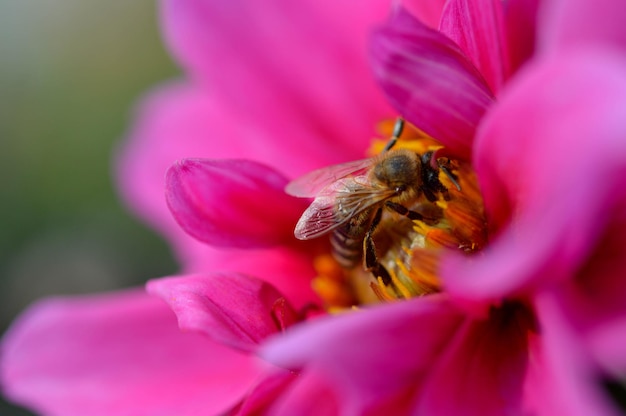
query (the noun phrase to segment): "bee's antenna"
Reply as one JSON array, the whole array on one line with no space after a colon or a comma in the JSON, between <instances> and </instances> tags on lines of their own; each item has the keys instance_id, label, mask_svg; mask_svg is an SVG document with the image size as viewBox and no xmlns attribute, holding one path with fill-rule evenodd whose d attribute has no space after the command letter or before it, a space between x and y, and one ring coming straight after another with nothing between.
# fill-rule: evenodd
<instances>
[{"instance_id":1,"label":"bee's antenna","mask_svg":"<svg viewBox=\"0 0 626 416\"><path fill-rule=\"evenodd\" d=\"M390 140L387 144L383 150L383 154L384 153L391 149L396 143L402 133L404 128L404 123L405 125L403 118L399 117L398 117L395 123L394 128L391 139Z\"/></svg>"}]
</instances>

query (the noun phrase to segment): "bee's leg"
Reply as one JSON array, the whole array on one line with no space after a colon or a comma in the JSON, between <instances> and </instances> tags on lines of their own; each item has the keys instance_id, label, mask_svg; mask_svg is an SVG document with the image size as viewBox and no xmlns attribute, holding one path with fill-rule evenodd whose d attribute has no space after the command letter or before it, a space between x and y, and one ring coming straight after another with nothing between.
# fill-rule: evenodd
<instances>
[{"instance_id":1,"label":"bee's leg","mask_svg":"<svg viewBox=\"0 0 626 416\"><path fill-rule=\"evenodd\" d=\"M405 216L411 220L418 220L430 225L434 225L438 223L441 217L440 213L436 213L439 215L426 216L415 211L407 209L406 207L400 204L389 201L385 202L385 206L397 213L401 215Z\"/></svg>"},{"instance_id":2,"label":"bee's leg","mask_svg":"<svg viewBox=\"0 0 626 416\"><path fill-rule=\"evenodd\" d=\"M439 179L439 170L443 171L444 173L460 192L460 186L457 179L447 167L445 162L439 162L439 160L433 160L434 153L432 151L424 153L421 158L422 168L422 180L423 184L421 188L426 198L431 202L435 202L438 198L436 194L441 193L445 201L451 200L448 189L443 185Z\"/></svg>"},{"instance_id":3,"label":"bee's leg","mask_svg":"<svg viewBox=\"0 0 626 416\"><path fill-rule=\"evenodd\" d=\"M364 259L364 268L372 273L376 277L380 277L385 285L389 285L391 282L391 278L388 272L383 265L379 263L376 252L376 250L372 235L374 231L380 222L382 215L382 208L379 208L376 212L369 229L363 241Z\"/></svg>"},{"instance_id":4,"label":"bee's leg","mask_svg":"<svg viewBox=\"0 0 626 416\"><path fill-rule=\"evenodd\" d=\"M424 194L424 195L428 201L432 203L436 202L438 198L437 197L434 192L430 190L431 189L425 186L422 186L421 189ZM446 188L442 193L444 198L444 200L449 200L449 196Z\"/></svg>"},{"instance_id":5,"label":"bee's leg","mask_svg":"<svg viewBox=\"0 0 626 416\"><path fill-rule=\"evenodd\" d=\"M451 172L446 166L442 164L443 165L439 165L440 168L448 178L455 186L458 191L461 191L461 187L458 181L458 177Z\"/></svg>"},{"instance_id":6,"label":"bee's leg","mask_svg":"<svg viewBox=\"0 0 626 416\"><path fill-rule=\"evenodd\" d=\"M441 157L434 161L438 169L442 171L454 185L458 191L461 191L461 187L458 181L458 177L448 168L450 162L449 158ZM432 160L434 157L434 155L431 155L431 166L433 165Z\"/></svg>"}]
</instances>

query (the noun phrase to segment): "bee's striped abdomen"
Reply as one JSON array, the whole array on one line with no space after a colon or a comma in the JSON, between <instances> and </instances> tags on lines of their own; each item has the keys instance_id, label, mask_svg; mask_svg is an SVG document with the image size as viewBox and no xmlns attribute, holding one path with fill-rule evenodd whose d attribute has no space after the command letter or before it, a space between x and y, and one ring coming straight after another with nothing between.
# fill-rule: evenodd
<instances>
[{"instance_id":1,"label":"bee's striped abdomen","mask_svg":"<svg viewBox=\"0 0 626 416\"><path fill-rule=\"evenodd\" d=\"M333 231L331 238L331 243L333 256L340 265L345 268L351 268L357 265L361 261L363 253L363 241L371 224L371 210L366 210Z\"/></svg>"}]
</instances>

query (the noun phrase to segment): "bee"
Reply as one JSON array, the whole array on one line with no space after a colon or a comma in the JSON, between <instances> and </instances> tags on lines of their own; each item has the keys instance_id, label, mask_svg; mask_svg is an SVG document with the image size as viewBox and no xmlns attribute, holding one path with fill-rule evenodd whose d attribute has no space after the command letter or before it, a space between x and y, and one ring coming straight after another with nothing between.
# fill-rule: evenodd
<instances>
[{"instance_id":1,"label":"bee","mask_svg":"<svg viewBox=\"0 0 626 416\"><path fill-rule=\"evenodd\" d=\"M289 183L285 189L288 194L298 197L314 197L313 201L303 214L295 227L294 236L301 240L308 240L330 233L333 256L343 268L353 268L362 260L365 269L389 284L391 280L389 273L379 262L373 238L373 234L381 220L384 208L413 220L421 220L434 225L441 219L441 213L432 209L419 211L406 208L417 206L425 199L432 203L441 195L445 199L449 199L448 189L439 181L439 168L443 170L458 189L458 182L446 167L433 160L433 151L422 155L407 149L392 149L403 131L404 121L400 117L395 125L392 137L379 156L323 168L309 173Z\"/></svg>"}]
</instances>

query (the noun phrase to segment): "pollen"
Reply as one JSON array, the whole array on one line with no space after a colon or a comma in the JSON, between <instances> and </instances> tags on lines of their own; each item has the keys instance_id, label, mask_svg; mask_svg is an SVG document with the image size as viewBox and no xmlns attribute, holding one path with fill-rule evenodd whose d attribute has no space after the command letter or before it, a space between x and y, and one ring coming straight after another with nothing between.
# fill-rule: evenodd
<instances>
[{"instance_id":1,"label":"pollen","mask_svg":"<svg viewBox=\"0 0 626 416\"><path fill-rule=\"evenodd\" d=\"M323 301L326 309L345 308L355 304L356 300L352 293L349 283L348 275L346 273L330 254L325 254L315 258L314 262L314 266L317 276L313 279L312 284L313 289Z\"/></svg>"},{"instance_id":2,"label":"pollen","mask_svg":"<svg viewBox=\"0 0 626 416\"><path fill-rule=\"evenodd\" d=\"M345 270L329 253L317 256L314 260L313 264L316 275L311 284L313 291L317 294L324 304L327 311L332 312L338 312L358 305L369 304L378 302L378 298L369 286L369 280L368 273L357 269L351 270Z\"/></svg>"}]
</instances>

